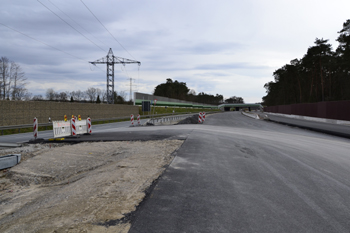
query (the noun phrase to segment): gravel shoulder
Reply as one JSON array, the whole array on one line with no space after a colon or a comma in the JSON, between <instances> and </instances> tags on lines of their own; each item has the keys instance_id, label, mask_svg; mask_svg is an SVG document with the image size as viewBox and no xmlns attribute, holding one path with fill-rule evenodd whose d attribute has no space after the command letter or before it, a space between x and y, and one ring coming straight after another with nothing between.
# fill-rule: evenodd
<instances>
[{"instance_id":1,"label":"gravel shoulder","mask_svg":"<svg viewBox=\"0 0 350 233\"><path fill-rule=\"evenodd\" d=\"M0 151L0 155L6 153L23 153L23 159L21 163L11 169L0 172L0 232L129 232L130 224L124 217L137 209L136 208L145 197L145 191L163 172L168 164L170 164L183 142L182 140L160 140L143 142L137 141L80 143L73 145L58 146L53 144L31 146L4 151Z\"/></svg>"}]
</instances>

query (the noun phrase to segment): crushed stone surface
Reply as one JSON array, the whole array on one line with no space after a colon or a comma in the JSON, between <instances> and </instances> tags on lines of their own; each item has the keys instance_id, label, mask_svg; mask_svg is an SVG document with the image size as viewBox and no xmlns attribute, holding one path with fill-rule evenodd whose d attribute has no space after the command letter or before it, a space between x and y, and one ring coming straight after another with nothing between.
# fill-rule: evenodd
<instances>
[{"instance_id":1,"label":"crushed stone surface","mask_svg":"<svg viewBox=\"0 0 350 233\"><path fill-rule=\"evenodd\" d=\"M73 145L53 144L31 145L26 147L3 150L0 153L22 153L23 160L16 166L7 170L0 171L0 232L129 232L130 223L123 220L126 215L136 210L136 208L145 197L145 190L162 174L166 167L172 160L183 141L179 140L163 140L159 141L107 142L81 143Z\"/></svg>"}]
</instances>

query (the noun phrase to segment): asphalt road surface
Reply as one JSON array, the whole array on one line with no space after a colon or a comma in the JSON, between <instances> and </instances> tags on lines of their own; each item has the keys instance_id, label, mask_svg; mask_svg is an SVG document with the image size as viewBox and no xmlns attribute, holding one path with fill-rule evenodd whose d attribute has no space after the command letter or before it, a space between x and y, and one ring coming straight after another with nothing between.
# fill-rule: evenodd
<instances>
[{"instance_id":1,"label":"asphalt road surface","mask_svg":"<svg viewBox=\"0 0 350 233\"><path fill-rule=\"evenodd\" d=\"M139 232L350 232L350 140L342 138L249 118L234 112L210 115L204 125L186 126L176 126L185 129L192 128L174 160L160 179L149 196L137 210L133 219L130 233Z\"/></svg>"},{"instance_id":2,"label":"asphalt road surface","mask_svg":"<svg viewBox=\"0 0 350 233\"><path fill-rule=\"evenodd\" d=\"M148 196L130 218L131 224L130 232L250 232L350 232L350 143L349 139L246 117L237 112L227 112L207 116L205 124L144 127L134 127L107 125L99 129L96 125L93 135L83 136L76 140L147 140L168 138L185 139L184 143L177 153L175 158L150 192Z\"/></svg>"},{"instance_id":3,"label":"asphalt road surface","mask_svg":"<svg viewBox=\"0 0 350 233\"><path fill-rule=\"evenodd\" d=\"M289 118L289 117L278 116L269 114L267 114L270 120L276 122L292 126L297 126L297 127L311 130L319 132L325 133L342 137L345 137L350 139L350 127L338 124L325 123L321 122L310 121L306 120Z\"/></svg>"}]
</instances>

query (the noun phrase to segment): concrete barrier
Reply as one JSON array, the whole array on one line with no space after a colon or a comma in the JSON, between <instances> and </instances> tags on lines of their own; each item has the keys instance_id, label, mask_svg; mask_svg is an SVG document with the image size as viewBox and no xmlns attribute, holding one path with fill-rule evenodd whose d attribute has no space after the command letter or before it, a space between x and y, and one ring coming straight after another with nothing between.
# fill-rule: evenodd
<instances>
[{"instance_id":1,"label":"concrete barrier","mask_svg":"<svg viewBox=\"0 0 350 233\"><path fill-rule=\"evenodd\" d=\"M243 111L241 111L241 115L242 114L248 117L255 119L260 119L258 115L253 113L247 113Z\"/></svg>"},{"instance_id":2,"label":"concrete barrier","mask_svg":"<svg viewBox=\"0 0 350 233\"><path fill-rule=\"evenodd\" d=\"M8 155L2 156L0 158L0 170L12 167L19 163L21 159L21 154L12 154Z\"/></svg>"},{"instance_id":3,"label":"concrete barrier","mask_svg":"<svg viewBox=\"0 0 350 233\"><path fill-rule=\"evenodd\" d=\"M326 123L334 124L345 125L350 125L350 121L339 120L329 119L314 117L304 116L296 115L284 114L278 113L264 112L267 114L273 115L286 117L296 119L306 120L310 121Z\"/></svg>"}]
</instances>

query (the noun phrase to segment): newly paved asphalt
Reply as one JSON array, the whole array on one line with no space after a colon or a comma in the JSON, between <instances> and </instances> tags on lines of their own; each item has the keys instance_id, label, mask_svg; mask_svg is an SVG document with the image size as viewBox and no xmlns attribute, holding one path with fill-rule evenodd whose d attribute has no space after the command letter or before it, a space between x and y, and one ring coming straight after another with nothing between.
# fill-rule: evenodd
<instances>
[{"instance_id":1,"label":"newly paved asphalt","mask_svg":"<svg viewBox=\"0 0 350 233\"><path fill-rule=\"evenodd\" d=\"M181 139L186 141L177 152L174 160L159 179L148 196L131 216L127 220L131 221L130 233L139 232L337 232L350 232L350 143L349 139L261 120L256 120L242 115L238 112L228 112L207 116L205 124L144 127L118 127L115 123L102 128L95 127L94 135L84 136L75 140L144 140Z\"/></svg>"},{"instance_id":2,"label":"newly paved asphalt","mask_svg":"<svg viewBox=\"0 0 350 233\"><path fill-rule=\"evenodd\" d=\"M204 125L191 126L192 130L175 158L158 182L149 196L138 209L132 219L130 233L139 232L350 232L350 140L269 122L251 119L234 112L211 115Z\"/></svg>"}]
</instances>

